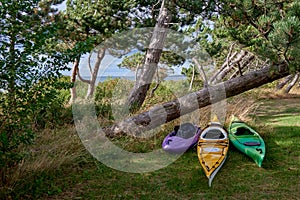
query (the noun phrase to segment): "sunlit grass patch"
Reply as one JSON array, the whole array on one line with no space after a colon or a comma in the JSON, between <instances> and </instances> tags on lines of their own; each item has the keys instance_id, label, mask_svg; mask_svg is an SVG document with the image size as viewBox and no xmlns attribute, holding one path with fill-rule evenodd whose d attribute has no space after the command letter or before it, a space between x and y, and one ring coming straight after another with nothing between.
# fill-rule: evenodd
<instances>
[{"instance_id":1,"label":"sunlit grass patch","mask_svg":"<svg viewBox=\"0 0 300 200\"><path fill-rule=\"evenodd\" d=\"M283 114L279 114L271 116L264 116L260 117L260 119L264 120L266 124L274 126L300 126L300 114L297 114L297 113L290 115L292 114L281 113Z\"/></svg>"}]
</instances>

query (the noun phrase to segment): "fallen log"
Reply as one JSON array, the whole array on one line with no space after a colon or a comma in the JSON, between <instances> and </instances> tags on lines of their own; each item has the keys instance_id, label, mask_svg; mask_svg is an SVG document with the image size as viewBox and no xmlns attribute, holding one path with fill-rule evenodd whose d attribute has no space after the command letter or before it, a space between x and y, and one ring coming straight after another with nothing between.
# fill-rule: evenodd
<instances>
[{"instance_id":1,"label":"fallen log","mask_svg":"<svg viewBox=\"0 0 300 200\"><path fill-rule=\"evenodd\" d=\"M267 66L260 70L254 71L244 75L218 84L206 87L200 90L186 95L169 102L154 106L148 111L144 112L128 118L112 126L103 128L104 133L108 137L113 137L126 134L129 135L138 136L142 133L157 127L198 109L220 101L224 99L224 95L217 95L225 92L227 98L237 95L252 89L274 81L289 75L288 67L286 63L275 64Z\"/></svg>"}]
</instances>

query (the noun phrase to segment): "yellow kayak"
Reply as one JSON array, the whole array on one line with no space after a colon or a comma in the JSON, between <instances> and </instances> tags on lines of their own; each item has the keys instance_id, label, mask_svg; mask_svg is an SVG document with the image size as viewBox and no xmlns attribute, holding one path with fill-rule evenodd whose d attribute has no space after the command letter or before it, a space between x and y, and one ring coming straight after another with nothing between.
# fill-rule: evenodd
<instances>
[{"instance_id":1,"label":"yellow kayak","mask_svg":"<svg viewBox=\"0 0 300 200\"><path fill-rule=\"evenodd\" d=\"M210 188L213 179L224 163L226 159L228 151L229 145L228 133L226 131L219 121L216 116L215 116L213 121L203 130L199 138L197 149L198 158L201 165L206 175L209 180L209 184Z\"/></svg>"}]
</instances>

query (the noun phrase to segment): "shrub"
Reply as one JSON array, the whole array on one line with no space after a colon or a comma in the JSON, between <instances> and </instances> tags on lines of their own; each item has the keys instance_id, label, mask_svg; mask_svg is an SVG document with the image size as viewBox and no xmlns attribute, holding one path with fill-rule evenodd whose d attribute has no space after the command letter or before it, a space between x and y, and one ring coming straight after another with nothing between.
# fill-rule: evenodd
<instances>
[{"instance_id":1,"label":"shrub","mask_svg":"<svg viewBox=\"0 0 300 200\"><path fill-rule=\"evenodd\" d=\"M60 79L49 79L34 85L27 90L20 88L14 91L14 99L10 93L4 93L1 95L0 102L1 107L0 110L0 155L0 181L1 187L6 187L10 180L8 180L10 176L9 171L21 161L28 153L22 151L22 146L32 144L34 141L36 131L46 127L53 127L64 122L61 117L66 108L64 108L65 96L59 91L64 91L70 87L71 85Z\"/></svg>"},{"instance_id":2,"label":"shrub","mask_svg":"<svg viewBox=\"0 0 300 200\"><path fill-rule=\"evenodd\" d=\"M126 98L128 90L133 86L133 82L129 80L116 78L118 79L108 79L103 82L99 83L96 89L95 96L95 103L97 115L98 116L106 118L110 120L114 119L112 111L112 106L116 106L119 104L125 103L127 102L122 102L122 99ZM120 102L116 102L117 99ZM123 104L119 106L123 107Z\"/></svg>"}]
</instances>

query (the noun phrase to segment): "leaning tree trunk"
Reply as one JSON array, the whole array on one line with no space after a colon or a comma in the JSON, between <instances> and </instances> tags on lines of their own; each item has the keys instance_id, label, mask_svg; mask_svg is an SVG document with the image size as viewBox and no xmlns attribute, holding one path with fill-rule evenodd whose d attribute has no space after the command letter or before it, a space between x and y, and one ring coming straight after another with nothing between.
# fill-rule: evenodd
<instances>
[{"instance_id":1,"label":"leaning tree trunk","mask_svg":"<svg viewBox=\"0 0 300 200\"><path fill-rule=\"evenodd\" d=\"M104 133L109 137L113 137L128 134L137 136L146 131L154 128L171 121L195 110L217 102L223 100L222 95L218 96L215 94L222 93L224 89L226 93L226 98L231 97L273 81L286 76L289 74L288 66L284 62L283 64L268 66L260 70L248 73L241 77L238 77L213 86L206 87L198 91L189 94L169 102L163 103L162 105L154 106L147 111L126 119L110 127L104 128ZM198 103L194 103L191 99L196 99ZM165 115L164 120L162 120L162 115ZM209 91L215 91L211 95Z\"/></svg>"},{"instance_id":2,"label":"leaning tree trunk","mask_svg":"<svg viewBox=\"0 0 300 200\"><path fill-rule=\"evenodd\" d=\"M141 71L137 77L137 79L128 99L128 103L130 112L136 111L143 103L145 99L153 78L155 74L156 69L161 56L165 38L166 39L168 23L172 20L169 14L169 10L165 6L164 2L163 0L159 14L157 23L154 29L154 31L151 39L150 44L145 56L144 64L141 69Z\"/></svg>"},{"instance_id":3,"label":"leaning tree trunk","mask_svg":"<svg viewBox=\"0 0 300 200\"><path fill-rule=\"evenodd\" d=\"M151 92L150 96L153 97L155 92L159 86L161 82L159 75L159 71L157 67L156 74L156 83L155 87L151 90Z\"/></svg>"},{"instance_id":4,"label":"leaning tree trunk","mask_svg":"<svg viewBox=\"0 0 300 200\"><path fill-rule=\"evenodd\" d=\"M91 64L91 60L90 60L92 53L90 55L88 60L88 64L91 77L90 80L87 80L82 77L81 77L80 73L79 68L80 57L76 58L73 64L72 72L71 77L71 83L75 83L76 79L76 77L78 77L80 81L81 81L88 84L88 88L86 96L86 99L90 99L93 96L95 88L96 81L100 65L105 55L105 53L106 49L99 49L97 52L97 58L93 68L92 70ZM76 86L74 85L71 89L71 97L69 103L72 104L75 100L77 96L76 91Z\"/></svg>"},{"instance_id":5,"label":"leaning tree trunk","mask_svg":"<svg viewBox=\"0 0 300 200\"><path fill-rule=\"evenodd\" d=\"M298 72L295 76L294 74L294 77L290 84L288 85L284 91L285 94L288 94L292 88L297 82L299 78L299 74Z\"/></svg>"}]
</instances>

